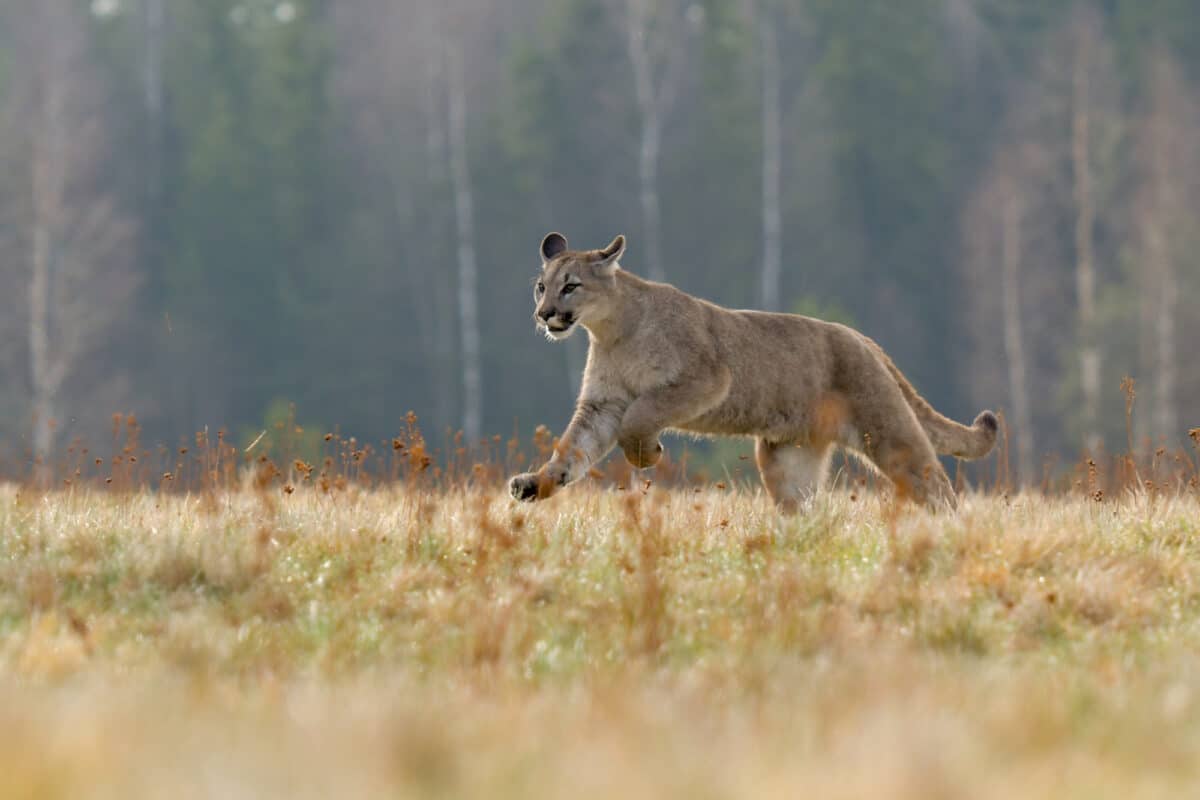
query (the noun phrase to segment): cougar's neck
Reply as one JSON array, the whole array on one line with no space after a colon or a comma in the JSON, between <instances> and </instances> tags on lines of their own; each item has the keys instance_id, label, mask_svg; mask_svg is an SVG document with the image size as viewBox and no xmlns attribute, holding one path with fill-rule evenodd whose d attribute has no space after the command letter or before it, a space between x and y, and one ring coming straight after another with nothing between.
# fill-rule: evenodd
<instances>
[{"instance_id":1,"label":"cougar's neck","mask_svg":"<svg viewBox=\"0 0 1200 800\"><path fill-rule=\"evenodd\" d=\"M590 343L594 346L606 348L613 346L632 335L640 328L645 311L644 297L646 285L641 279L622 270L618 270L614 279L614 299L610 313L603 318L583 323L589 334Z\"/></svg>"}]
</instances>

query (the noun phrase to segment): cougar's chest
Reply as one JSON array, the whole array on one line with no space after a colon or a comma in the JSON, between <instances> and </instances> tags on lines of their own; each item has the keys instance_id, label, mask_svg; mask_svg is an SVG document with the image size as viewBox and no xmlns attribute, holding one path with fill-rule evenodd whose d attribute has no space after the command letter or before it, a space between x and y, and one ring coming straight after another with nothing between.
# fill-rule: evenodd
<instances>
[{"instance_id":1,"label":"cougar's chest","mask_svg":"<svg viewBox=\"0 0 1200 800\"><path fill-rule=\"evenodd\" d=\"M634 347L614 347L602 348L593 346L588 354L587 383L631 398L635 398L671 379L673 366L666 360L652 353L640 352Z\"/></svg>"}]
</instances>

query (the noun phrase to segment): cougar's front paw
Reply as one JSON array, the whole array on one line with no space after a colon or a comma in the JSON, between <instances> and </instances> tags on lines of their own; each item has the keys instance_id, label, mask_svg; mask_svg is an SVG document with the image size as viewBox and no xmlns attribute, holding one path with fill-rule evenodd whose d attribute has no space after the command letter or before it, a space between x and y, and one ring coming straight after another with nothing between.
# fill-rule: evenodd
<instances>
[{"instance_id":1,"label":"cougar's front paw","mask_svg":"<svg viewBox=\"0 0 1200 800\"><path fill-rule=\"evenodd\" d=\"M515 476L510 481L509 486L512 496L520 501L530 502L547 498L566 483L564 470L551 465L536 473L526 473Z\"/></svg>"},{"instance_id":2,"label":"cougar's front paw","mask_svg":"<svg viewBox=\"0 0 1200 800\"><path fill-rule=\"evenodd\" d=\"M509 483L510 494L516 499L526 502L531 502L539 499L539 486L541 479L537 473L525 473L512 477Z\"/></svg>"},{"instance_id":3,"label":"cougar's front paw","mask_svg":"<svg viewBox=\"0 0 1200 800\"><path fill-rule=\"evenodd\" d=\"M623 441L620 445L628 462L636 468L647 468L656 465L661 459L664 449L658 440L650 440L635 439Z\"/></svg>"}]
</instances>

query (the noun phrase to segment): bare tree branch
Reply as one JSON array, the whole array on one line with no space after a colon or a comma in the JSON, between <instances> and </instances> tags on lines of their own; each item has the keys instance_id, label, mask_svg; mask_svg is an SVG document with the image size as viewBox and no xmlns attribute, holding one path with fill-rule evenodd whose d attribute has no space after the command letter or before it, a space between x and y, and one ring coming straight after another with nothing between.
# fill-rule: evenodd
<instances>
[{"instance_id":1,"label":"bare tree branch","mask_svg":"<svg viewBox=\"0 0 1200 800\"><path fill-rule=\"evenodd\" d=\"M89 54L86 11L68 0L41 0L24 8L25 84L21 92L26 107L22 116L29 156L27 333L34 453L42 463L51 455L56 433L55 421L81 410L62 390L86 362L100 354L115 326L129 317L139 279L132 266L134 227L113 191L98 173L109 152L103 98Z\"/></svg>"}]
</instances>

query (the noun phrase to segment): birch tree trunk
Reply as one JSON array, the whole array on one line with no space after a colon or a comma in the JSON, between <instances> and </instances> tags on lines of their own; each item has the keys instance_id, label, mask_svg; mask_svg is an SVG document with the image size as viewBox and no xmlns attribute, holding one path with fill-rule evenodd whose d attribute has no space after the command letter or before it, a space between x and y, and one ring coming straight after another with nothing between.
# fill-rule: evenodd
<instances>
[{"instance_id":1,"label":"birch tree trunk","mask_svg":"<svg viewBox=\"0 0 1200 800\"><path fill-rule=\"evenodd\" d=\"M52 368L49 343L51 268L51 236L44 206L48 199L44 194L48 189L45 177L47 156L41 152L34 152L34 203L36 208L32 233L31 272L29 287L29 327L28 334L32 397L33 431L33 457L41 470L52 452L54 443L55 417L54 402L57 391L51 378Z\"/></svg>"},{"instance_id":2,"label":"birch tree trunk","mask_svg":"<svg viewBox=\"0 0 1200 800\"><path fill-rule=\"evenodd\" d=\"M662 281L667 279L661 256L661 226L658 184L658 161L660 145L660 121L657 117L657 111L650 110L647 105L643 113L651 115L643 121L639 163L639 175L640 197L645 234L645 247L648 264L648 274L652 280Z\"/></svg>"},{"instance_id":3,"label":"birch tree trunk","mask_svg":"<svg viewBox=\"0 0 1200 800\"><path fill-rule=\"evenodd\" d=\"M456 316L451 286L451 271L437 268L449 241L444 203L431 201L443 197L447 185L446 164L446 90L444 86L446 69L446 48L441 11L435 4L423 9L423 101L425 121L425 218L427 229L422 236L424 263L411 265L413 285L429 287L428 297L419 298L417 313L428 346L425 351L430 357L434 405L444 428L461 423L454 401L456 378L454 367L456 361L453 322Z\"/></svg>"},{"instance_id":4,"label":"birch tree trunk","mask_svg":"<svg viewBox=\"0 0 1200 800\"><path fill-rule=\"evenodd\" d=\"M663 124L674 99L682 73L684 54L683 39L685 19L674 19L670 11L676 7L671 1L667 3L668 13L664 14L654 0L626 0L627 45L634 78L635 95L641 121L639 155L639 195L643 221L648 275L653 280L666 280L666 271L662 259L662 240L658 174ZM663 25L654 25L654 16L666 17Z\"/></svg>"},{"instance_id":5,"label":"birch tree trunk","mask_svg":"<svg viewBox=\"0 0 1200 800\"><path fill-rule=\"evenodd\" d=\"M23 119L28 128L30 175L29 229L28 338L33 431L32 444L39 480L46 481L57 435L56 421L86 408L72 406L62 390L66 381L111 341L118 321L128 319L138 275L131 269L132 224L104 183L95 176L110 156L104 129L102 91L94 82L95 71L87 59L87 21L84 10L69 0L40 0L26 9L28 27L23 33L29 105Z\"/></svg>"},{"instance_id":6,"label":"birch tree trunk","mask_svg":"<svg viewBox=\"0 0 1200 800\"><path fill-rule=\"evenodd\" d=\"M1004 343L1007 357L1010 392L1017 446L1016 473L1016 484L1018 488L1027 484L1033 477L1033 432L1027 383L1027 368L1022 333L1020 294L1021 279L1020 275L1022 243L1020 203L1011 190L1003 198L1001 247Z\"/></svg>"},{"instance_id":7,"label":"birch tree trunk","mask_svg":"<svg viewBox=\"0 0 1200 800\"><path fill-rule=\"evenodd\" d=\"M1078 308L1078 325L1084 446L1090 452L1096 452L1101 442L1098 427L1100 357L1095 328L1095 272L1093 243L1095 219L1095 200L1093 194L1091 169L1090 100L1089 73L1093 30L1085 20L1078 36L1073 62L1072 83L1071 147L1073 174L1073 192L1075 204L1075 278Z\"/></svg>"},{"instance_id":8,"label":"birch tree trunk","mask_svg":"<svg viewBox=\"0 0 1200 800\"><path fill-rule=\"evenodd\" d=\"M457 238L458 276L458 303L462 357L463 414L462 428L468 444L477 444L482 432L482 389L479 322L477 307L477 271L474 239L473 202L467 155L466 90L460 51L448 46L445 59L448 102L448 136L450 175L454 198Z\"/></svg>"},{"instance_id":9,"label":"birch tree trunk","mask_svg":"<svg viewBox=\"0 0 1200 800\"><path fill-rule=\"evenodd\" d=\"M32 211L29 295L30 310L28 335L32 394L33 432L33 455L42 472L53 450L55 435L55 403L60 381L51 349L52 306L53 302L56 223L61 218L64 200L67 132L65 116L66 84L71 66L70 37L60 35L61 10L49 4L36 10L35 32L38 61L35 66L34 104L30 114L33 131L31 138L31 205Z\"/></svg>"},{"instance_id":10,"label":"birch tree trunk","mask_svg":"<svg viewBox=\"0 0 1200 800\"><path fill-rule=\"evenodd\" d=\"M1157 369L1157 350L1155 340L1156 315L1158 302L1154 262L1151 252L1155 247L1150 241L1151 232L1145 223L1147 188L1143 185L1134 205L1134 224L1140 247L1137 280L1138 299L1136 376L1140 382L1139 389L1145 388L1150 382ZM1133 417L1128 446L1134 452L1142 443L1153 441L1157 425L1153 414L1138 413Z\"/></svg>"},{"instance_id":11,"label":"birch tree trunk","mask_svg":"<svg viewBox=\"0 0 1200 800\"><path fill-rule=\"evenodd\" d=\"M144 0L143 12L144 38L143 82L144 102L148 135L148 145L145 194L149 211L153 216L160 204L162 197L162 152L164 95L163 62L165 27L165 0ZM150 230L148 238L154 238L154 232Z\"/></svg>"},{"instance_id":12,"label":"birch tree trunk","mask_svg":"<svg viewBox=\"0 0 1200 800\"><path fill-rule=\"evenodd\" d=\"M1172 180L1169 174L1164 174L1164 154L1156 148L1167 145L1154 129L1162 122L1152 118L1149 123L1147 155L1151 163L1147 179L1151 184L1145 188L1147 198L1138 206L1137 221L1142 245L1145 268L1140 290L1146 300L1142 303L1145 326L1142 333L1148 341L1150 354L1146 366L1152 370L1153 389L1150 434L1155 443L1177 434L1177 419L1174 406L1175 382L1174 308L1175 279L1165 219L1172 211L1161 202L1169 191L1163 182Z\"/></svg>"},{"instance_id":13,"label":"birch tree trunk","mask_svg":"<svg viewBox=\"0 0 1200 800\"><path fill-rule=\"evenodd\" d=\"M1156 438L1170 442L1181 433L1175 402L1177 362L1175 343L1175 323L1176 315L1175 302L1177 287L1174 266L1171 262L1170 253L1166 252L1162 260L1159 270L1158 304L1156 322L1157 365L1155 387L1155 417Z\"/></svg>"},{"instance_id":14,"label":"birch tree trunk","mask_svg":"<svg viewBox=\"0 0 1200 800\"><path fill-rule=\"evenodd\" d=\"M766 9L760 9L760 44L762 63L763 193L763 258L761 282L762 308L768 311L781 311L781 267L782 255L781 180L782 158L780 66L777 39L774 23Z\"/></svg>"},{"instance_id":15,"label":"birch tree trunk","mask_svg":"<svg viewBox=\"0 0 1200 800\"><path fill-rule=\"evenodd\" d=\"M1176 258L1176 240L1180 230L1192 224L1191 211L1196 200L1195 188L1200 182L1200 162L1195 143L1200 133L1200 115L1195 101L1170 53L1160 46L1151 54L1149 66L1149 106L1138 131L1137 154L1140 165L1140 185L1134 202L1135 218L1146 268L1140 286L1144 319L1143 337L1149 345L1144 364L1153 374L1152 421L1151 431L1154 441L1172 445L1182 432L1178 412L1177 296L1179 291Z\"/></svg>"},{"instance_id":16,"label":"birch tree trunk","mask_svg":"<svg viewBox=\"0 0 1200 800\"><path fill-rule=\"evenodd\" d=\"M635 83L635 95L641 121L639 155L639 194L645 238L644 245L648 275L653 280L665 280L665 271L661 258L661 229L658 187L658 164L661 134L661 112L656 96L648 30L649 0L628 0L628 45Z\"/></svg>"}]
</instances>

